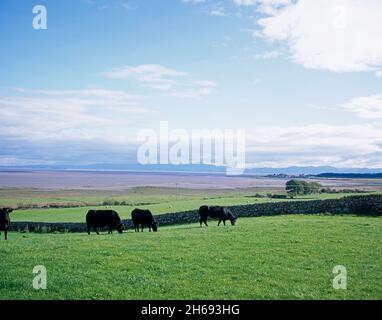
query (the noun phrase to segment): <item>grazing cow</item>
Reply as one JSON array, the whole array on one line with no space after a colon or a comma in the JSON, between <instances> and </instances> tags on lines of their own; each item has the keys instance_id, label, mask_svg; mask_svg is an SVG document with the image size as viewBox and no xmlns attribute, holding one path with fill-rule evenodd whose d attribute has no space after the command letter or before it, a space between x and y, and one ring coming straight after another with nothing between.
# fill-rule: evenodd
<instances>
[{"instance_id":1,"label":"grazing cow","mask_svg":"<svg viewBox=\"0 0 382 320\"><path fill-rule=\"evenodd\" d=\"M200 222L201 228L203 223L208 227L207 221L208 217L216 219L219 219L218 226L220 226L220 224L223 220L224 226L226 221L226 220L230 220L232 225L235 225L237 219L229 209L224 207L216 206L203 206L199 208Z\"/></svg>"},{"instance_id":2,"label":"grazing cow","mask_svg":"<svg viewBox=\"0 0 382 320\"><path fill-rule=\"evenodd\" d=\"M108 233L112 235L113 229L116 229L120 234L123 233L124 226L117 212L112 210L89 210L86 217L87 229L89 236L92 227L95 231L99 235L98 228L109 227Z\"/></svg>"},{"instance_id":3,"label":"grazing cow","mask_svg":"<svg viewBox=\"0 0 382 320\"><path fill-rule=\"evenodd\" d=\"M155 233L156 231L157 233L158 225L158 224L150 211L151 210L134 209L131 215L134 226L136 232L139 232L139 225L143 226L142 227L142 233L143 231L145 226L149 226L149 230L151 233L151 227Z\"/></svg>"},{"instance_id":4,"label":"grazing cow","mask_svg":"<svg viewBox=\"0 0 382 320\"><path fill-rule=\"evenodd\" d=\"M10 223L10 214L13 210L14 209L6 208L2 208L4 209L0 209L0 235L3 230L5 235L5 240L7 240L7 233L9 229Z\"/></svg>"}]
</instances>

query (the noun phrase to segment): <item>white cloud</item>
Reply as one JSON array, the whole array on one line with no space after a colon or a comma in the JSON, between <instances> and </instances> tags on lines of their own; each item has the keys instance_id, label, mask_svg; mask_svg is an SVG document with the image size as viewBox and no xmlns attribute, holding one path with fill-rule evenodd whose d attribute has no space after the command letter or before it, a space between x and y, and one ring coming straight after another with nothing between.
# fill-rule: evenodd
<instances>
[{"instance_id":1,"label":"white cloud","mask_svg":"<svg viewBox=\"0 0 382 320\"><path fill-rule=\"evenodd\" d=\"M253 5L258 1L255 0L234 0L234 3L238 5L248 6Z\"/></svg>"},{"instance_id":2,"label":"white cloud","mask_svg":"<svg viewBox=\"0 0 382 320\"><path fill-rule=\"evenodd\" d=\"M177 90L170 92L170 96L181 98L188 98L199 99L205 96L206 96L210 95L217 86L217 83L213 81L205 80L206 81L200 80L194 80L196 81L192 81L186 86Z\"/></svg>"},{"instance_id":3,"label":"white cloud","mask_svg":"<svg viewBox=\"0 0 382 320\"><path fill-rule=\"evenodd\" d=\"M211 81L194 81L194 86L175 91L169 94L174 97L185 98L192 98L199 99L212 93L214 88L216 87L216 83L215 83Z\"/></svg>"},{"instance_id":4,"label":"white cloud","mask_svg":"<svg viewBox=\"0 0 382 320\"><path fill-rule=\"evenodd\" d=\"M264 60L273 59L280 57L281 53L280 52L276 50L274 50L270 51L263 52L260 54L256 55L256 58L261 59L266 59Z\"/></svg>"},{"instance_id":5,"label":"white cloud","mask_svg":"<svg viewBox=\"0 0 382 320\"><path fill-rule=\"evenodd\" d=\"M217 86L217 83L213 81L208 80L202 81L204 80L198 80L191 82L196 85L206 87L213 88Z\"/></svg>"},{"instance_id":6,"label":"white cloud","mask_svg":"<svg viewBox=\"0 0 382 320\"><path fill-rule=\"evenodd\" d=\"M224 17L228 15L224 7L220 2L215 2L217 3L211 3L211 5L206 5L205 8L205 13L211 16L220 17ZM204 0L182 0L183 3L189 3L195 5L204 4L208 1ZM207 7L211 7L209 8L207 10Z\"/></svg>"},{"instance_id":7,"label":"white cloud","mask_svg":"<svg viewBox=\"0 0 382 320\"><path fill-rule=\"evenodd\" d=\"M204 0L182 0L183 3L187 3L196 4L204 3L206 1Z\"/></svg>"},{"instance_id":8,"label":"white cloud","mask_svg":"<svg viewBox=\"0 0 382 320\"><path fill-rule=\"evenodd\" d=\"M356 113L359 117L367 119L382 119L382 94L377 95L373 95L364 97L353 98L348 102L342 105L343 108L349 111Z\"/></svg>"},{"instance_id":9,"label":"white cloud","mask_svg":"<svg viewBox=\"0 0 382 320\"><path fill-rule=\"evenodd\" d=\"M16 157L8 157L0 156L0 166L22 166L41 165L50 165L55 164L55 161L38 160L34 159L28 159Z\"/></svg>"},{"instance_id":10,"label":"white cloud","mask_svg":"<svg viewBox=\"0 0 382 320\"><path fill-rule=\"evenodd\" d=\"M72 159L73 155L80 156L93 152L98 156L91 159L97 163L100 156L108 160L108 155L121 154L135 159L137 127L132 116L136 112L129 109L137 109L137 112L153 112L139 107L143 97L131 96L124 92L99 89L81 90L34 90L18 89L17 94L0 97L0 116L2 123L0 127L0 141L3 149L0 159L0 165L31 163L26 157L33 151L37 163L43 163L44 159L50 161L66 159ZM322 124L290 127L268 126L247 129L247 158L252 166L267 166L278 167L294 165L330 165L340 167L382 167L382 128L370 125L358 125L338 126ZM380 117L382 96L373 96L366 98L352 99L348 104L354 112L358 106L367 107L358 112L369 113ZM216 84L210 81L196 81L192 84L197 88L214 88ZM209 92L194 92L184 90L183 95L200 96ZM15 146L22 151L13 150Z\"/></svg>"},{"instance_id":11,"label":"white cloud","mask_svg":"<svg viewBox=\"0 0 382 320\"><path fill-rule=\"evenodd\" d=\"M252 164L251 166L264 166L281 167L294 165L303 166L313 165L318 166L328 165L339 167L359 167L382 168L382 129L374 127L370 125L359 125L337 126L322 124L312 124L312 125L289 127L266 127L247 130L247 157Z\"/></svg>"},{"instance_id":12,"label":"white cloud","mask_svg":"<svg viewBox=\"0 0 382 320\"><path fill-rule=\"evenodd\" d=\"M270 6L272 10L265 10L268 16L259 20L258 23L261 29L257 34L271 41L284 43L288 48L293 61L310 69L321 69L339 72L364 71L378 71L382 64L382 43L381 39L382 29L382 0L320 0L274 1L234 0L238 4L247 5L260 4L263 9Z\"/></svg>"},{"instance_id":13,"label":"white cloud","mask_svg":"<svg viewBox=\"0 0 382 320\"><path fill-rule=\"evenodd\" d=\"M224 7L220 6L222 5L218 5L216 6L211 10L210 15L213 16L218 16L223 17L227 15L225 11Z\"/></svg>"},{"instance_id":14,"label":"white cloud","mask_svg":"<svg viewBox=\"0 0 382 320\"><path fill-rule=\"evenodd\" d=\"M271 14L275 13L277 9L283 6L291 4L292 0L233 0L236 5L241 6L251 6L258 5L258 11L262 12L263 13Z\"/></svg>"},{"instance_id":15,"label":"white cloud","mask_svg":"<svg viewBox=\"0 0 382 320\"><path fill-rule=\"evenodd\" d=\"M148 83L151 87L164 90L169 90L177 83L178 79L183 77L187 77L190 75L188 73L179 71L159 65L142 65L135 67L127 67L117 68L110 71L101 73L102 76L112 79L123 79L134 78L141 82Z\"/></svg>"},{"instance_id":16,"label":"white cloud","mask_svg":"<svg viewBox=\"0 0 382 320\"><path fill-rule=\"evenodd\" d=\"M98 10L119 10L124 9L125 11L129 11L137 8L137 4L136 3L132 3L125 0L117 0L113 1L107 0L80 0L83 2L94 7Z\"/></svg>"},{"instance_id":17,"label":"white cloud","mask_svg":"<svg viewBox=\"0 0 382 320\"><path fill-rule=\"evenodd\" d=\"M126 80L127 79L134 79L145 84L150 87L158 90L165 91L168 95L172 96L188 98L200 98L203 96L209 95L213 91L213 87L216 87L216 83L212 81L194 80L189 73L177 70L160 65L141 65L134 67L128 67L116 68L110 71L103 72L99 75L112 79Z\"/></svg>"},{"instance_id":18,"label":"white cloud","mask_svg":"<svg viewBox=\"0 0 382 320\"><path fill-rule=\"evenodd\" d=\"M14 90L19 93L33 95L33 96L40 95L44 95L50 97L72 98L75 99L80 98L84 102L88 101L88 104L99 105L106 104L110 106L115 105L119 105L127 107L142 101L146 98L139 95L132 94L122 91L111 90L101 89L92 89L70 90L31 90L23 88L15 88ZM85 98L89 100L83 99Z\"/></svg>"},{"instance_id":19,"label":"white cloud","mask_svg":"<svg viewBox=\"0 0 382 320\"><path fill-rule=\"evenodd\" d=\"M6 139L25 139L29 141L99 141L126 142L127 130L131 124L134 114L151 114L157 111L140 106L144 98L140 96L131 95L122 91L114 91L101 89L71 90L30 90L18 88L16 94L5 96L0 94L0 116L2 123L0 130L0 140Z\"/></svg>"},{"instance_id":20,"label":"white cloud","mask_svg":"<svg viewBox=\"0 0 382 320\"><path fill-rule=\"evenodd\" d=\"M270 5L275 6L286 5L291 3L291 0L233 0L236 5L243 6L252 6L257 4L264 5Z\"/></svg>"},{"instance_id":21,"label":"white cloud","mask_svg":"<svg viewBox=\"0 0 382 320\"><path fill-rule=\"evenodd\" d=\"M257 4L263 4L278 5L287 4L291 3L291 0L234 0L234 3L238 5L249 6Z\"/></svg>"}]
</instances>

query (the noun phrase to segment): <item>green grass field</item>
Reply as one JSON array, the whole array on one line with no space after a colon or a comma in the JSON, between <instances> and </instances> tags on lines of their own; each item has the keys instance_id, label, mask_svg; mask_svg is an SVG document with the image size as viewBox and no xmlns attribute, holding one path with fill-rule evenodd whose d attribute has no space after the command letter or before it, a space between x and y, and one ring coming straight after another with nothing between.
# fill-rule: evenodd
<instances>
[{"instance_id":1,"label":"green grass field","mask_svg":"<svg viewBox=\"0 0 382 320\"><path fill-rule=\"evenodd\" d=\"M223 205L227 206L243 204L262 203L260 202L271 201L271 199L239 198L221 198L217 199L184 200L169 202L165 202L151 205L131 206L107 206L118 212L122 219L130 219L132 210L136 207L150 209L154 215L184 211L196 209L203 205ZM51 222L84 222L86 214L89 209L94 209L107 208L104 206L94 206L90 207L49 209L38 209L18 210L12 213L12 221L18 221Z\"/></svg>"},{"instance_id":2,"label":"green grass field","mask_svg":"<svg viewBox=\"0 0 382 320\"><path fill-rule=\"evenodd\" d=\"M143 187L137 187L124 190L100 190L96 189L62 190L19 189L11 188L0 189L0 206L25 207L34 205L41 206L45 206L51 204L70 206L82 206L86 205L91 206L101 205L105 201L115 202L113 201L125 202L130 205L147 204L152 204L184 200L193 200L206 198L239 197L251 196L257 193L265 194L268 192L279 193L284 191L278 188L268 189L261 188L231 189L198 189Z\"/></svg>"},{"instance_id":3,"label":"green grass field","mask_svg":"<svg viewBox=\"0 0 382 320\"><path fill-rule=\"evenodd\" d=\"M129 231L122 235L52 234L29 234L11 233L8 242L0 240L0 299L382 299L382 257L381 253L382 237L382 218L342 216L280 216L239 219L237 226L217 227L214 222L210 228L200 228L197 224L162 228L156 233L136 233ZM48 290L36 292L32 287L32 268L37 265L44 265L48 271ZM332 268L337 265L345 265L348 273L348 290L335 290L332 286Z\"/></svg>"},{"instance_id":4,"label":"green grass field","mask_svg":"<svg viewBox=\"0 0 382 320\"><path fill-rule=\"evenodd\" d=\"M192 210L197 209L202 205L214 205L229 206L267 202L288 201L294 201L339 198L350 195L345 193L331 194L321 194L305 196L300 196L293 200L262 198L252 197L257 193L253 190L248 189L242 190L198 190L180 189L139 188L128 191L131 193L115 196L110 196L109 200L127 201L131 205L117 206L106 206L112 208L118 212L122 219L130 219L131 215L131 211L135 208L141 208L150 209L154 215ZM86 214L89 209L98 209L106 207L98 204L107 198L102 198L102 194L97 191L97 197L93 199L96 205L67 208L43 208L19 210L15 210L12 214L12 221L49 222L84 222ZM76 196L74 191L66 192L61 191L61 196L55 193L51 194L47 193L44 199L40 194L33 194L29 189L28 193L30 198L28 203L42 204L51 203L60 199L67 203L84 194L80 193ZM0 202L4 204L20 203L14 196L9 198L3 198ZM85 196L84 204L90 199ZM7 194L3 191L4 196Z\"/></svg>"}]
</instances>

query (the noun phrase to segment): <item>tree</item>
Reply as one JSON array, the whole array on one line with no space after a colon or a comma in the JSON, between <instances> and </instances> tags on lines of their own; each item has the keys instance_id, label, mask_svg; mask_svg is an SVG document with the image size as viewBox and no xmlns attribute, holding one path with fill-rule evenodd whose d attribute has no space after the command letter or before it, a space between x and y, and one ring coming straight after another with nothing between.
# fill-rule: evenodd
<instances>
[{"instance_id":1,"label":"tree","mask_svg":"<svg viewBox=\"0 0 382 320\"><path fill-rule=\"evenodd\" d=\"M317 193L319 193L322 186L318 183L316 182L312 182L310 183L305 181L292 179L286 183L286 190L288 194L289 195L293 197L297 195L307 195Z\"/></svg>"},{"instance_id":2,"label":"tree","mask_svg":"<svg viewBox=\"0 0 382 320\"><path fill-rule=\"evenodd\" d=\"M304 195L308 195L311 194L311 188L309 183L305 181L300 181L300 182L302 186L302 192L300 194Z\"/></svg>"},{"instance_id":3,"label":"tree","mask_svg":"<svg viewBox=\"0 0 382 320\"><path fill-rule=\"evenodd\" d=\"M294 196L299 195L304 193L304 189L303 185L300 181L293 179L294 180L289 180L286 184L286 191L288 194L289 195L293 197Z\"/></svg>"},{"instance_id":4,"label":"tree","mask_svg":"<svg viewBox=\"0 0 382 320\"><path fill-rule=\"evenodd\" d=\"M320 193L321 188L322 188L321 184L320 184L316 182L314 182L310 183L310 185L311 193L315 194L316 193Z\"/></svg>"}]
</instances>

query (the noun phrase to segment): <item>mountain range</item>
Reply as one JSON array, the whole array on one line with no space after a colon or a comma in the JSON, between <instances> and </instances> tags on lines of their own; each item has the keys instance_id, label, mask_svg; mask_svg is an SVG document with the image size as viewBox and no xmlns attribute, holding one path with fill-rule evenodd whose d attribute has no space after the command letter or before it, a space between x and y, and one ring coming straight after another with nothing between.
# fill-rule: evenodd
<instances>
[{"instance_id":1,"label":"mountain range","mask_svg":"<svg viewBox=\"0 0 382 320\"><path fill-rule=\"evenodd\" d=\"M1 166L0 171L21 170L86 170L109 171L144 171L161 172L214 173L226 173L226 167L221 167L209 165L150 165L128 164L117 164L105 163L103 164L69 165L46 165L16 166ZM330 173L333 174L371 174L382 173L382 169L360 168L338 168L330 166L288 166L290 167L276 168L266 167L246 169L245 171L245 175L279 175L283 174L288 175L317 175Z\"/></svg>"}]
</instances>

